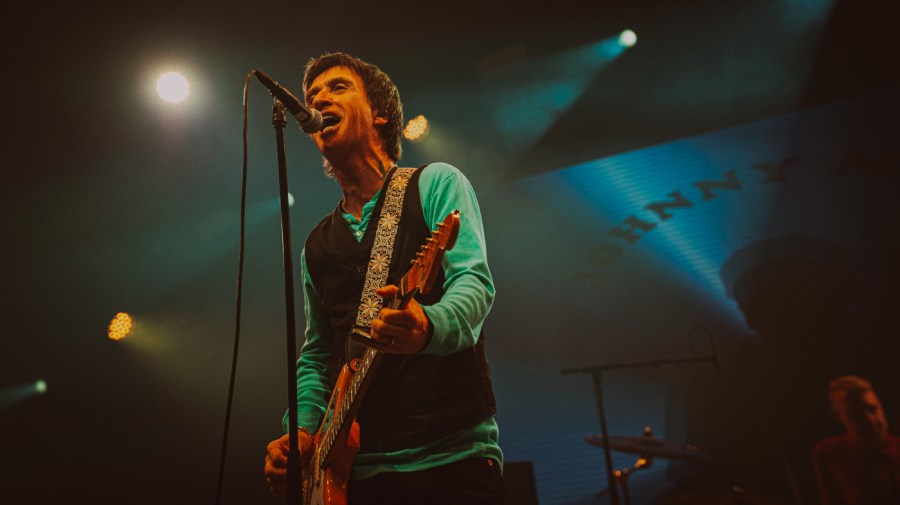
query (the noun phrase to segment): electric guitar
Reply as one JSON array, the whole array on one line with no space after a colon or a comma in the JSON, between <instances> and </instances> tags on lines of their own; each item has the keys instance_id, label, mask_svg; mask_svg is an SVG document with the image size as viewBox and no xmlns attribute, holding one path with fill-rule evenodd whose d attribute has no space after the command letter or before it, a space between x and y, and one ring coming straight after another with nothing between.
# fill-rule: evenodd
<instances>
[{"instance_id":1,"label":"electric guitar","mask_svg":"<svg viewBox=\"0 0 900 505\"><path fill-rule=\"evenodd\" d=\"M345 505L347 501L346 495L351 467L359 448L359 426L355 419L364 394L372 380L383 355L384 346L371 338L364 328L356 328L348 338L366 346L362 357L352 359L342 367L337 379L322 422L313 439L313 449L311 457L303 470L303 505ZM427 294L433 286L445 252L454 246L459 230L459 211L452 211L435 229L412 261L412 266L398 284L400 295L387 302L391 308L402 309L419 293Z\"/></svg>"}]
</instances>

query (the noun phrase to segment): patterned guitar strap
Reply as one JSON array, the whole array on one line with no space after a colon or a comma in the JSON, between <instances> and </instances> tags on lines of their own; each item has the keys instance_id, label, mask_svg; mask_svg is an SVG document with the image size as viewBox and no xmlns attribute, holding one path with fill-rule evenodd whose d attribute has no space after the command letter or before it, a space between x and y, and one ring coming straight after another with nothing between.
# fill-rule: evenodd
<instances>
[{"instance_id":1,"label":"patterned guitar strap","mask_svg":"<svg viewBox=\"0 0 900 505\"><path fill-rule=\"evenodd\" d=\"M379 314L384 300L375 291L386 285L395 241L400 221L406 187L416 168L396 168L390 176L383 204L369 261L355 325L350 336L367 338L365 345L372 347L381 348L372 341L369 332L370 324ZM353 356L351 345L352 338L347 340L347 357Z\"/></svg>"}]
</instances>

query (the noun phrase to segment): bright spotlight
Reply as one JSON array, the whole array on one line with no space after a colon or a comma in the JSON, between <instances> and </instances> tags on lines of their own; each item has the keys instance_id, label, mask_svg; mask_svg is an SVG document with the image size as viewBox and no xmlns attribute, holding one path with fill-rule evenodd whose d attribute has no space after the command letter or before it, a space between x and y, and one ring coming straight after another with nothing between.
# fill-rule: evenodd
<instances>
[{"instance_id":1,"label":"bright spotlight","mask_svg":"<svg viewBox=\"0 0 900 505\"><path fill-rule=\"evenodd\" d=\"M47 383L43 380L39 380L35 382L34 386L34 390L39 393L44 394L47 390Z\"/></svg>"},{"instance_id":2,"label":"bright spotlight","mask_svg":"<svg viewBox=\"0 0 900 505\"><path fill-rule=\"evenodd\" d=\"M167 72L160 77L157 81L157 91L162 98L168 102L175 103L183 101L188 95L190 87L188 82L184 76L176 72Z\"/></svg>"},{"instance_id":3,"label":"bright spotlight","mask_svg":"<svg viewBox=\"0 0 900 505\"><path fill-rule=\"evenodd\" d=\"M120 311L111 321L108 328L108 337L113 340L120 340L125 338L132 332L133 326L133 318L128 314Z\"/></svg>"},{"instance_id":4,"label":"bright spotlight","mask_svg":"<svg viewBox=\"0 0 900 505\"><path fill-rule=\"evenodd\" d=\"M293 207L295 203L295 199L292 193L289 192L288 195L288 203L289 207Z\"/></svg>"},{"instance_id":5,"label":"bright spotlight","mask_svg":"<svg viewBox=\"0 0 900 505\"><path fill-rule=\"evenodd\" d=\"M403 131L403 134L406 139L414 142L423 139L427 136L429 128L428 121L422 114L409 121Z\"/></svg>"},{"instance_id":6,"label":"bright spotlight","mask_svg":"<svg viewBox=\"0 0 900 505\"><path fill-rule=\"evenodd\" d=\"M622 31L619 37L618 42L621 46L626 47L631 47L635 45L637 41L636 33L629 29L625 29L627 30Z\"/></svg>"}]
</instances>

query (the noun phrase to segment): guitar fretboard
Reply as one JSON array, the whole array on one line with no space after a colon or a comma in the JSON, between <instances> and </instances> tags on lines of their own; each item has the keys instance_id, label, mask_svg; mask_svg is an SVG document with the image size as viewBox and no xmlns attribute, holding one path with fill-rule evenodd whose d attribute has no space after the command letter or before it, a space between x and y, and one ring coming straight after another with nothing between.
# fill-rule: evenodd
<instances>
[{"instance_id":1,"label":"guitar fretboard","mask_svg":"<svg viewBox=\"0 0 900 505\"><path fill-rule=\"evenodd\" d=\"M317 447L316 464L321 466L327 458L348 417L348 413L355 407L355 402L376 357L380 351L367 347L365 354L361 359L357 370L353 375L346 392L345 392L339 405L334 409L331 421Z\"/></svg>"}]
</instances>

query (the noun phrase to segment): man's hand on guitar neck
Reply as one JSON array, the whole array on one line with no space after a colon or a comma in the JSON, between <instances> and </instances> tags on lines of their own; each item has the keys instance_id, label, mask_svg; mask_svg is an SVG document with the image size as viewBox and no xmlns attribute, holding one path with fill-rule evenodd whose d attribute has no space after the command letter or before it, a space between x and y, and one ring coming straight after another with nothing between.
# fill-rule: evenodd
<instances>
[{"instance_id":1,"label":"man's hand on guitar neck","mask_svg":"<svg viewBox=\"0 0 900 505\"><path fill-rule=\"evenodd\" d=\"M267 485L272 492L279 495L284 495L286 491L287 465L287 457L289 450L289 435L286 434L280 438L269 443L267 447L267 453L265 461L265 472ZM312 436L304 430L298 430L298 444L301 456L301 467L305 467L312 453L313 447L313 443Z\"/></svg>"},{"instance_id":2,"label":"man's hand on guitar neck","mask_svg":"<svg viewBox=\"0 0 900 505\"><path fill-rule=\"evenodd\" d=\"M422 307L416 300L412 299L405 309L397 310L385 307L381 311L378 319L373 320L371 324L371 334L374 339L386 345L384 352L394 354L413 354L424 348L428 343L433 332L433 328ZM399 288L389 285L379 289L375 292L387 301L399 295Z\"/></svg>"}]
</instances>

